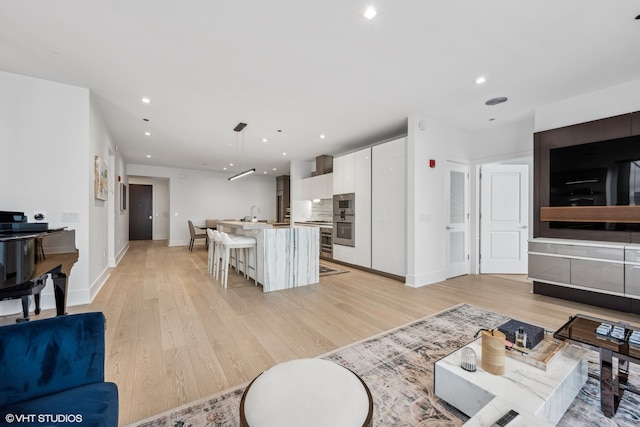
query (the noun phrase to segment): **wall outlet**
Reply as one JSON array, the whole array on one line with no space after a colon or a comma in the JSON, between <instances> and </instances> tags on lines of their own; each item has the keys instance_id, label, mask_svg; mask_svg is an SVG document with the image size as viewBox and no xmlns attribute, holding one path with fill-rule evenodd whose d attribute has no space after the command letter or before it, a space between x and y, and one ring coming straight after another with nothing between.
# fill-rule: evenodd
<instances>
[{"instance_id":1,"label":"wall outlet","mask_svg":"<svg viewBox=\"0 0 640 427\"><path fill-rule=\"evenodd\" d=\"M79 216L79 212L62 212L61 217L62 215L62 222L78 222L80 221Z\"/></svg>"}]
</instances>

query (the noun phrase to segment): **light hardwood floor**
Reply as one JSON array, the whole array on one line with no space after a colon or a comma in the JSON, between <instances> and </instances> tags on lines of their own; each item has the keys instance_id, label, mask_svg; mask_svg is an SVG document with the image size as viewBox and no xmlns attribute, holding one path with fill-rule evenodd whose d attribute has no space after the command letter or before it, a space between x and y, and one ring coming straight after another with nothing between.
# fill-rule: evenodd
<instances>
[{"instance_id":1,"label":"light hardwood floor","mask_svg":"<svg viewBox=\"0 0 640 427\"><path fill-rule=\"evenodd\" d=\"M617 312L532 294L530 284L520 276L470 275L415 289L393 280L351 268L348 273L322 277L318 285L264 294L261 288L235 274L230 274L228 290L224 290L207 272L207 253L203 246L197 246L192 253L185 247L167 247L166 241L132 242L128 251L91 305L70 307L69 312L103 311L107 317L106 346L107 350L106 379L118 383L120 398L120 425L125 425L250 380L274 364L296 358L313 357L461 303L471 304L555 330L574 313L586 313L613 320L624 320L640 325L640 316ZM54 316L53 310L47 310L32 319ZM3 318L1 323L12 322L13 318Z\"/></svg>"}]
</instances>

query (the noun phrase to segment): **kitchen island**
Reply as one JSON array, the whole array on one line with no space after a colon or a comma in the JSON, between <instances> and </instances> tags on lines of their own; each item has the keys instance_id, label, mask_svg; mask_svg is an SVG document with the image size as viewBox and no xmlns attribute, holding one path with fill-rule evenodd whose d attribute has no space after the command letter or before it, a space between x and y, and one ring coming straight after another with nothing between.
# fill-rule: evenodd
<instances>
[{"instance_id":1,"label":"kitchen island","mask_svg":"<svg viewBox=\"0 0 640 427\"><path fill-rule=\"evenodd\" d=\"M247 272L252 279L256 279L263 286L263 292L269 292L319 283L319 229L315 227L280 226L275 227L271 224L263 222L218 221L217 226L219 231L256 238L256 256L250 255L248 261L249 267ZM257 261L256 269L252 268Z\"/></svg>"}]
</instances>

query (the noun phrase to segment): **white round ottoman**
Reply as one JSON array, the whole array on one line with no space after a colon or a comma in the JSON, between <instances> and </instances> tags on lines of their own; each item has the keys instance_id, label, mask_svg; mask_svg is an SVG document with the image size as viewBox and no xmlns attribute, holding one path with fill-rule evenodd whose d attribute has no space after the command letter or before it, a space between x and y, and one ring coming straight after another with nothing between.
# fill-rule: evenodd
<instances>
[{"instance_id":1,"label":"white round ottoman","mask_svg":"<svg viewBox=\"0 0 640 427\"><path fill-rule=\"evenodd\" d=\"M285 427L289 426L322 427L351 427L370 426L373 413L373 403L370 391L364 382L355 373L333 362L321 359L298 359L276 365L265 371L253 380L245 390L240 403L240 421L242 426L259 427Z\"/></svg>"}]
</instances>

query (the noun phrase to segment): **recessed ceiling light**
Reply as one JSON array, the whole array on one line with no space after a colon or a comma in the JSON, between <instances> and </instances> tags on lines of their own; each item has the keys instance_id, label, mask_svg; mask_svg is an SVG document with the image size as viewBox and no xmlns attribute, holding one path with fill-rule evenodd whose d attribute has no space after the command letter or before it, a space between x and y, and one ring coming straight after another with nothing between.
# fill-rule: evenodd
<instances>
[{"instance_id":1,"label":"recessed ceiling light","mask_svg":"<svg viewBox=\"0 0 640 427\"><path fill-rule=\"evenodd\" d=\"M226 171L228 169L226 167L222 167L224 168L222 169Z\"/></svg>"},{"instance_id":2,"label":"recessed ceiling light","mask_svg":"<svg viewBox=\"0 0 640 427\"><path fill-rule=\"evenodd\" d=\"M364 17L370 20L374 18L377 14L377 13L376 9L372 6L368 6L364 13Z\"/></svg>"},{"instance_id":3,"label":"recessed ceiling light","mask_svg":"<svg viewBox=\"0 0 640 427\"><path fill-rule=\"evenodd\" d=\"M288 154L285 152L283 152L282 155L285 156Z\"/></svg>"},{"instance_id":4,"label":"recessed ceiling light","mask_svg":"<svg viewBox=\"0 0 640 427\"><path fill-rule=\"evenodd\" d=\"M142 102L146 104L150 104L151 102L152 101L148 98L144 97L143 99L142 97Z\"/></svg>"},{"instance_id":5,"label":"recessed ceiling light","mask_svg":"<svg viewBox=\"0 0 640 427\"><path fill-rule=\"evenodd\" d=\"M147 158L151 158L151 155L147 154L149 155L146 155Z\"/></svg>"},{"instance_id":6,"label":"recessed ceiling light","mask_svg":"<svg viewBox=\"0 0 640 427\"><path fill-rule=\"evenodd\" d=\"M230 165L231 167L235 165L233 163L229 163L229 167Z\"/></svg>"},{"instance_id":7,"label":"recessed ceiling light","mask_svg":"<svg viewBox=\"0 0 640 427\"><path fill-rule=\"evenodd\" d=\"M506 102L509 99L505 97L495 97L497 98L493 98L486 101L485 104L489 106L493 106L498 104Z\"/></svg>"},{"instance_id":8,"label":"recessed ceiling light","mask_svg":"<svg viewBox=\"0 0 640 427\"><path fill-rule=\"evenodd\" d=\"M268 142L267 138L263 138L262 141L263 142L265 143Z\"/></svg>"},{"instance_id":9,"label":"recessed ceiling light","mask_svg":"<svg viewBox=\"0 0 640 427\"><path fill-rule=\"evenodd\" d=\"M486 78L483 76L481 76L479 77L475 80L476 85L477 84L482 84L486 82Z\"/></svg>"},{"instance_id":10,"label":"recessed ceiling light","mask_svg":"<svg viewBox=\"0 0 640 427\"><path fill-rule=\"evenodd\" d=\"M145 132L146 137L147 136L151 136L151 132L147 132L149 131Z\"/></svg>"},{"instance_id":11,"label":"recessed ceiling light","mask_svg":"<svg viewBox=\"0 0 640 427\"><path fill-rule=\"evenodd\" d=\"M277 168L273 168L273 171L277 171Z\"/></svg>"},{"instance_id":12,"label":"recessed ceiling light","mask_svg":"<svg viewBox=\"0 0 640 427\"><path fill-rule=\"evenodd\" d=\"M265 174L267 174L267 171L262 172Z\"/></svg>"},{"instance_id":13,"label":"recessed ceiling light","mask_svg":"<svg viewBox=\"0 0 640 427\"><path fill-rule=\"evenodd\" d=\"M323 134L321 134L320 137L321 139L325 139L325 135Z\"/></svg>"}]
</instances>

